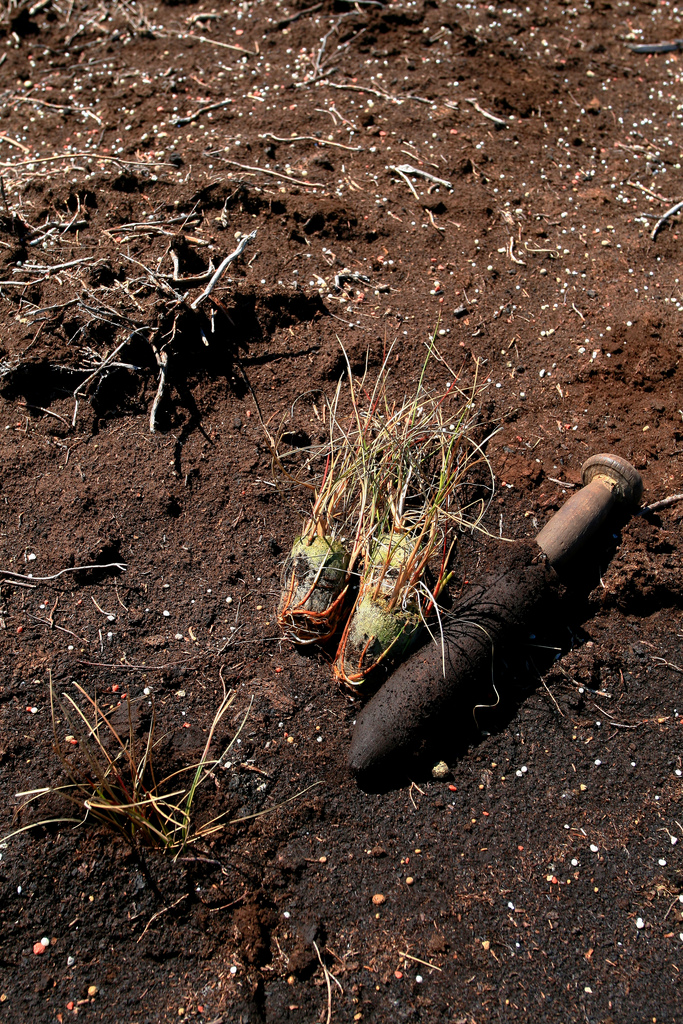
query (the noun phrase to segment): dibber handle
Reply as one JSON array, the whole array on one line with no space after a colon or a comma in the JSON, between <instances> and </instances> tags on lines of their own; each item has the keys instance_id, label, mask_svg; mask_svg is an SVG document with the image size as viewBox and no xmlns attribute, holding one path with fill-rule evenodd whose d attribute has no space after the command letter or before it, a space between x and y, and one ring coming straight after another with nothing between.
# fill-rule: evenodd
<instances>
[{"instance_id":1,"label":"dibber handle","mask_svg":"<svg viewBox=\"0 0 683 1024\"><path fill-rule=\"evenodd\" d=\"M557 567L567 564L604 521L614 505L618 503L637 504L642 496L642 480L637 470L629 462L618 456L604 453L591 456L582 467L583 487L570 498L538 534L536 541L547 556L552 566Z\"/></svg>"}]
</instances>

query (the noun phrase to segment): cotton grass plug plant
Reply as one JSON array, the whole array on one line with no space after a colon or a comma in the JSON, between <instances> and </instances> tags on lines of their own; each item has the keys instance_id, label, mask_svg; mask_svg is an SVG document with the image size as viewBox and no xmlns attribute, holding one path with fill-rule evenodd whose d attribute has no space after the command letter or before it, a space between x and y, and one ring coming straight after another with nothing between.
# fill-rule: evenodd
<instances>
[{"instance_id":1,"label":"cotton grass plug plant","mask_svg":"<svg viewBox=\"0 0 683 1024\"><path fill-rule=\"evenodd\" d=\"M282 577L282 590L277 619L285 637L298 644L323 643L331 638L337 630L344 611L353 570L362 548L361 538L351 524L354 511L363 509L366 487L358 472L358 439L344 431L337 415L341 385L341 381L333 401L324 407L329 425L329 439L318 449L309 449L307 463L315 459L324 465L321 482L317 487L286 472L281 457L277 457L279 468L290 478L310 490L312 498L312 506L285 562Z\"/></svg>"},{"instance_id":2,"label":"cotton grass plug plant","mask_svg":"<svg viewBox=\"0 0 683 1024\"><path fill-rule=\"evenodd\" d=\"M458 386L456 375L439 391L425 385L426 368L436 351L433 339L414 395L396 403L389 400L389 352L371 388L367 374L355 381L347 360L351 412L344 420L339 413L340 386L329 406L330 439L316 450L309 449L307 467L315 461L322 465L320 486L305 484L312 489L312 511L286 562L278 620L286 637L300 643L320 642L330 638L347 618L333 667L336 678L355 688L383 662L403 656L424 626L439 620L438 598L447 582L447 568L456 529L477 527L485 509L482 500L469 506L463 498L465 485L472 482L472 469L486 458L474 435L481 389L476 380L466 389Z\"/></svg>"},{"instance_id":3,"label":"cotton grass plug plant","mask_svg":"<svg viewBox=\"0 0 683 1024\"><path fill-rule=\"evenodd\" d=\"M381 403L369 408L366 418L368 445L366 460L372 479L372 500L367 503L361 534L366 541L356 600L342 636L334 664L335 676L352 687L362 684L371 672L388 659L397 660L404 656L423 628L439 617L438 599L448 580L447 571L455 529L477 526L484 511L482 501L469 506L462 501L463 486L472 480L472 469L484 459L481 447L473 438L479 391L476 380L466 392L451 382L441 391L428 389L424 383L426 362L414 395L398 403L388 403L385 385L381 389Z\"/></svg>"}]
</instances>

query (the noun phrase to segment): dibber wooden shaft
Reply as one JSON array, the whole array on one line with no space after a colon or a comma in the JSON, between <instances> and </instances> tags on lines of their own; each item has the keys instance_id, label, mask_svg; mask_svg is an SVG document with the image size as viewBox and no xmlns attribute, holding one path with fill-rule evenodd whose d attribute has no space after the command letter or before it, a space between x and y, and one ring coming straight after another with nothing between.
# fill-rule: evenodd
<instances>
[{"instance_id":1,"label":"dibber wooden shaft","mask_svg":"<svg viewBox=\"0 0 683 1024\"><path fill-rule=\"evenodd\" d=\"M618 456L606 454L598 454L586 461L582 468L583 488L574 494L551 519L537 536L536 541L547 556L553 567L559 567L569 562L586 542L600 527L617 502L636 504L642 495L642 481L639 473L630 463Z\"/></svg>"}]
</instances>

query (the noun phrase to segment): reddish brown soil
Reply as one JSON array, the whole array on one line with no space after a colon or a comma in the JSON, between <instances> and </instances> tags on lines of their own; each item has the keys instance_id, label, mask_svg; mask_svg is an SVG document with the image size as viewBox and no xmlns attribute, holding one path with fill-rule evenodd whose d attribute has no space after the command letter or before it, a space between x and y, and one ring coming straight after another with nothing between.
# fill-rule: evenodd
<instances>
[{"instance_id":1,"label":"reddish brown soil","mask_svg":"<svg viewBox=\"0 0 683 1024\"><path fill-rule=\"evenodd\" d=\"M364 792L345 770L352 724L360 706L333 683L326 660L279 643L274 620L283 554L300 523L301 501L274 488L268 450L255 410L279 418L302 391L332 393L344 367L337 335L358 369L398 341L391 380L398 395L414 387L430 333L438 324L440 352L464 377L490 378L483 418L500 429L487 447L498 485L486 525L495 537L531 537L564 500L587 455L610 449L636 463L649 502L683 490L683 351L680 218L672 217L651 240L652 225L681 195L681 54L639 55L626 44L683 37L683 15L672 3L639 0L480 5L431 0L352 4L344 0L161 5L57 0L11 6L2 26L1 414L0 566L45 577L71 566L124 562L128 568L72 573L28 587L6 576L0 584L2 834L60 810L49 801L18 813L17 792L65 781L52 747L48 684L67 691L73 679L114 706L126 692L143 711L154 693L164 767L196 760L225 684L239 693L220 741L232 733L253 700L237 753L200 802L197 813L253 814L319 785L279 810L229 828L176 861L156 851L137 855L91 822L24 832L1 847L0 1020L146 1022L186 1019L225 1022L326 1021L346 1021L679 1022L683 942L682 647L681 505L615 525L589 554L550 624L531 622L518 651L504 652L493 676L502 704L493 710L493 690L469 695L427 757L408 765L378 792ZM200 273L234 249L237 231L258 235L214 292L222 306L189 312L202 285L174 286L189 297L180 308L160 276ZM495 558L495 542L463 537L453 590ZM167 332L169 382L152 435L148 422L158 380L151 331ZM132 334L113 368L84 386L74 421L74 393L93 367ZM391 166L408 163L450 184L411 178L417 197ZM346 269L366 276L335 292L334 276ZM179 127L172 122L227 98L231 101ZM311 400L301 405L301 426L317 431ZM429 768L444 757L451 776L436 782ZM448 371L433 362L433 382L443 385Z\"/></svg>"}]
</instances>

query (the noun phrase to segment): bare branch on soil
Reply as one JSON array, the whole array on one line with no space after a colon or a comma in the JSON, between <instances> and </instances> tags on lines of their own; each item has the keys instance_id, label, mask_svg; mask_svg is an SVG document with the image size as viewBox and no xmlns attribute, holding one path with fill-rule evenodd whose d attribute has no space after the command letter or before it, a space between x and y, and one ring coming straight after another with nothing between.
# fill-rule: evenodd
<instances>
[{"instance_id":1,"label":"bare branch on soil","mask_svg":"<svg viewBox=\"0 0 683 1024\"><path fill-rule=\"evenodd\" d=\"M655 225L651 233L652 240L655 240L660 229L667 221L670 218L679 212L683 207L683 201L679 201L664 213Z\"/></svg>"},{"instance_id":2,"label":"bare branch on soil","mask_svg":"<svg viewBox=\"0 0 683 1024\"><path fill-rule=\"evenodd\" d=\"M240 256L248 244L255 239L257 233L255 229L248 235L242 236L235 250L227 256L223 260L214 273L206 288L190 306L194 310L210 295L231 263Z\"/></svg>"}]
</instances>

